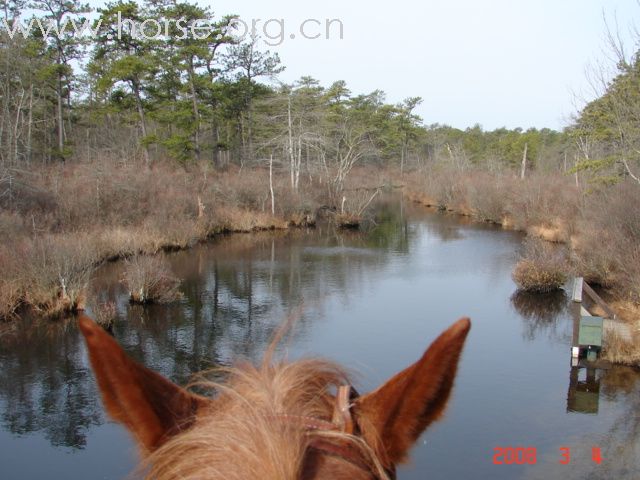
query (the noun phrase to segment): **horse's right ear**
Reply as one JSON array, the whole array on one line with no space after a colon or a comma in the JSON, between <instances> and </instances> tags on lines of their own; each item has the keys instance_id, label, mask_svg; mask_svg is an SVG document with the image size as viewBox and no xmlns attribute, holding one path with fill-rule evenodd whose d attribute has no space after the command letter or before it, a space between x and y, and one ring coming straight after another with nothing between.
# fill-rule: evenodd
<instances>
[{"instance_id":1,"label":"horse's right ear","mask_svg":"<svg viewBox=\"0 0 640 480\"><path fill-rule=\"evenodd\" d=\"M150 370L129 358L115 340L86 315L80 312L78 320L80 329L85 338L92 366L96 376L106 410L113 419L124 424L137 439L144 452L152 452L173 435L188 428L193 424L197 410L210 404L211 400L193 394L169 381L159 374Z\"/></svg>"},{"instance_id":2,"label":"horse's right ear","mask_svg":"<svg viewBox=\"0 0 640 480\"><path fill-rule=\"evenodd\" d=\"M417 362L395 375L376 390L357 399L353 408L364 438L376 451L387 468L403 460L409 449L428 425L441 416L447 403L456 374L458 362L471 324L469 318L463 318L451 326L436 339Z\"/></svg>"}]
</instances>

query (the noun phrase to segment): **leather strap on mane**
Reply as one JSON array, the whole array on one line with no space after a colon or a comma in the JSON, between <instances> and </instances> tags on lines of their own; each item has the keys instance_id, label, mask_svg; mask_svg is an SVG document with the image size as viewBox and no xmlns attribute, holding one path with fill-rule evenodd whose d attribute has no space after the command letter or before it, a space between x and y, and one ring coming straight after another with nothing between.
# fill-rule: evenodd
<instances>
[{"instance_id":1,"label":"leather strap on mane","mask_svg":"<svg viewBox=\"0 0 640 480\"><path fill-rule=\"evenodd\" d=\"M357 426L354 421L351 412L352 403L358 396L356 390L348 384L338 387L331 421L319 419L313 417L283 414L279 414L275 417L298 426L306 431L330 431L341 432L351 435L357 434ZM326 454L342 459L368 472L375 472L375 468L364 460L360 451L347 441L327 437L313 436L310 441L309 446L314 449Z\"/></svg>"},{"instance_id":2,"label":"leather strap on mane","mask_svg":"<svg viewBox=\"0 0 640 480\"><path fill-rule=\"evenodd\" d=\"M348 434L354 434L354 422L351 413L351 401L357 398L357 392L349 385L344 385L339 387L336 396L336 402L333 414L332 423L338 426L339 430Z\"/></svg>"}]
</instances>

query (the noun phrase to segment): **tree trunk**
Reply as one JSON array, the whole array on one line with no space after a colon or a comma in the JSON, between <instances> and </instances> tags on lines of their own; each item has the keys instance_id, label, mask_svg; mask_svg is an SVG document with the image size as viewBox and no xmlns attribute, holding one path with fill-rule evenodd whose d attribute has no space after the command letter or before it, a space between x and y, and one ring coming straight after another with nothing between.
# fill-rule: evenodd
<instances>
[{"instance_id":1,"label":"tree trunk","mask_svg":"<svg viewBox=\"0 0 640 480\"><path fill-rule=\"evenodd\" d=\"M247 128L249 160L253 160L253 132L252 128L253 124L252 107L252 77L249 73L247 77L248 83L248 87L246 99L247 113Z\"/></svg>"},{"instance_id":2,"label":"tree trunk","mask_svg":"<svg viewBox=\"0 0 640 480\"><path fill-rule=\"evenodd\" d=\"M145 116L140 93L139 82L136 80L131 81L133 89L136 103L136 107L138 112L141 130L143 139L147 139L147 133ZM145 143L143 151L145 162L148 165L150 162L148 147Z\"/></svg>"},{"instance_id":3,"label":"tree trunk","mask_svg":"<svg viewBox=\"0 0 640 480\"><path fill-rule=\"evenodd\" d=\"M289 94L288 103L288 138L289 144L290 166L291 188L295 190L295 155L293 137L293 128L291 106L291 97Z\"/></svg>"},{"instance_id":4,"label":"tree trunk","mask_svg":"<svg viewBox=\"0 0 640 480\"><path fill-rule=\"evenodd\" d=\"M201 160L200 159L200 148L199 137L200 121L197 98L196 94L194 78L193 57L191 57L190 60L188 73L189 79L190 91L192 99L192 103L195 126L194 136L195 156L197 161Z\"/></svg>"},{"instance_id":5,"label":"tree trunk","mask_svg":"<svg viewBox=\"0 0 640 480\"><path fill-rule=\"evenodd\" d=\"M13 161L15 165L17 165L19 156L19 148L18 143L20 134L19 131L20 116L25 92L23 88L20 96L20 100L17 106L16 111L16 115L14 127L13 139L14 143L13 152Z\"/></svg>"},{"instance_id":6,"label":"tree trunk","mask_svg":"<svg viewBox=\"0 0 640 480\"><path fill-rule=\"evenodd\" d=\"M33 83L30 86L30 93L29 108L27 130L26 155L26 160L28 166L31 162L32 148L32 136L33 114Z\"/></svg>"},{"instance_id":7,"label":"tree trunk","mask_svg":"<svg viewBox=\"0 0 640 480\"><path fill-rule=\"evenodd\" d=\"M521 167L520 179L524 179L526 174L527 155L528 149L528 143L525 143Z\"/></svg>"},{"instance_id":8,"label":"tree trunk","mask_svg":"<svg viewBox=\"0 0 640 480\"><path fill-rule=\"evenodd\" d=\"M63 108L62 85L62 75L58 73L56 90L57 100L57 115L58 155L64 160L63 152L65 139L64 134L64 125Z\"/></svg>"},{"instance_id":9,"label":"tree trunk","mask_svg":"<svg viewBox=\"0 0 640 480\"><path fill-rule=\"evenodd\" d=\"M269 182L271 201L271 211L273 216L275 216L275 202L274 198L273 181L273 177L272 173L273 167L273 153L270 157L269 168Z\"/></svg>"}]
</instances>

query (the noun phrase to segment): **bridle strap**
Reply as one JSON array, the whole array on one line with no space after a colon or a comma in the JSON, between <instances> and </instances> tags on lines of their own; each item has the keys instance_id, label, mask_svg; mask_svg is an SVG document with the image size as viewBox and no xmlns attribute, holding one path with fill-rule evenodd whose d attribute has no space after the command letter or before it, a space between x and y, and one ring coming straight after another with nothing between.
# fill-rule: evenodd
<instances>
[{"instance_id":1,"label":"bridle strap","mask_svg":"<svg viewBox=\"0 0 640 480\"><path fill-rule=\"evenodd\" d=\"M333 414L332 423L337 426L339 430L350 435L354 434L354 422L351 413L351 401L358 395L350 385L343 385L338 388L336 396L336 400Z\"/></svg>"},{"instance_id":2,"label":"bridle strap","mask_svg":"<svg viewBox=\"0 0 640 480\"><path fill-rule=\"evenodd\" d=\"M298 425L306 430L333 431L343 432L352 435L356 433L356 426L351 413L352 402L358 397L357 391L349 384L338 387L331 421L324 420L306 416L283 414L276 415L275 418L280 419L292 424Z\"/></svg>"},{"instance_id":3,"label":"bridle strap","mask_svg":"<svg viewBox=\"0 0 640 480\"><path fill-rule=\"evenodd\" d=\"M367 464L362 458L360 453L347 443L338 443L335 441L320 437L316 437L311 440L309 444L310 447L324 454L326 454L348 462L367 472L373 472L374 470L371 465Z\"/></svg>"},{"instance_id":4,"label":"bridle strap","mask_svg":"<svg viewBox=\"0 0 640 480\"><path fill-rule=\"evenodd\" d=\"M282 414L277 415L277 418L294 424L310 432L316 431L341 432L351 435L359 433L351 412L354 400L359 396L356 390L351 385L343 385L338 387L331 421L324 420L311 417ZM329 437L314 436L310 438L309 446L317 451L346 461L368 472L374 473L375 469L363 460L361 453L349 443L339 439L333 439Z\"/></svg>"}]
</instances>

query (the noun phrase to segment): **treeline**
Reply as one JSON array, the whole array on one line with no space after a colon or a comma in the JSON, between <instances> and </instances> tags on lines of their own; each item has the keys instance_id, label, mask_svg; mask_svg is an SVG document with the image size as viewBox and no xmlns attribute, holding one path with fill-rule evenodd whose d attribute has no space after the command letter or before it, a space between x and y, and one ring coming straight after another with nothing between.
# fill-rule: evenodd
<instances>
[{"instance_id":1,"label":"treeline","mask_svg":"<svg viewBox=\"0 0 640 480\"><path fill-rule=\"evenodd\" d=\"M172 0L114 1L92 13L89 6L76 0L3 0L0 4L0 162L4 168L24 167L76 159L137 159L146 163L168 158L184 164L206 159L218 168L232 163L241 166L272 159L277 167L289 169L292 186L296 188L302 171L311 176L324 175L337 191L353 164L397 165L401 171L417 165L444 165L460 170L476 167L491 171L511 170L524 176L528 170L578 172L611 183L627 176L638 181L640 67L637 54L628 59L621 55L617 75L610 83L603 79L603 96L588 104L565 131L508 129L484 131L479 125L463 130L435 124L425 128L414 110L423 99L413 96L398 104L387 104L383 91L353 95L343 80L324 87L310 76L288 85L276 80L284 68L277 54L260 50L258 37L237 38L236 15L216 16L208 7ZM184 26L206 25L205 35L188 30ZM74 28L85 23L95 30L94 36ZM155 25L164 26L156 37Z\"/></svg>"},{"instance_id":2,"label":"treeline","mask_svg":"<svg viewBox=\"0 0 640 480\"><path fill-rule=\"evenodd\" d=\"M68 20L82 26L91 9L76 0L33 0L28 9L25 0L3 0L1 14L4 20L0 33L0 77L1 91L0 160L5 167L22 167L99 156L106 160L137 159L146 163L168 158L183 163L207 160L219 168L232 163L242 166L272 158L277 166L288 169L295 189L302 171L312 176L324 174L338 191L345 175L356 162L398 166L402 172L408 166L440 162L451 163L456 168L521 169L524 161L529 168L565 169L573 167L575 147L567 135L546 129L484 131L478 126L463 131L438 124L424 128L414 109L423 100L414 96L394 105L387 103L381 90L360 96L351 93L343 80L326 87L307 76L288 86L275 78L284 69L277 54L259 50L259 38L234 38L236 16L215 16L209 8L190 3L161 0L109 2L93 14L96 35L79 34L68 23L63 35L53 35ZM178 26L199 23L208 26L207 37L186 35ZM166 25L159 37L151 39L152 26L141 32L141 25ZM31 33L25 38L15 24L31 25ZM57 26L45 38L42 25ZM27 13L38 19L39 23L30 22Z\"/></svg>"},{"instance_id":3,"label":"treeline","mask_svg":"<svg viewBox=\"0 0 640 480\"><path fill-rule=\"evenodd\" d=\"M576 170L589 172L590 176L602 183L609 184L619 182L621 178L627 178L640 185L640 51L636 51L628 59L624 54L623 46L613 41L610 48L617 57L616 75L609 81L605 72L597 72L595 87L600 90L601 96L587 104L575 120L574 124L567 129L568 134L573 140L579 154L579 159Z\"/></svg>"}]
</instances>

